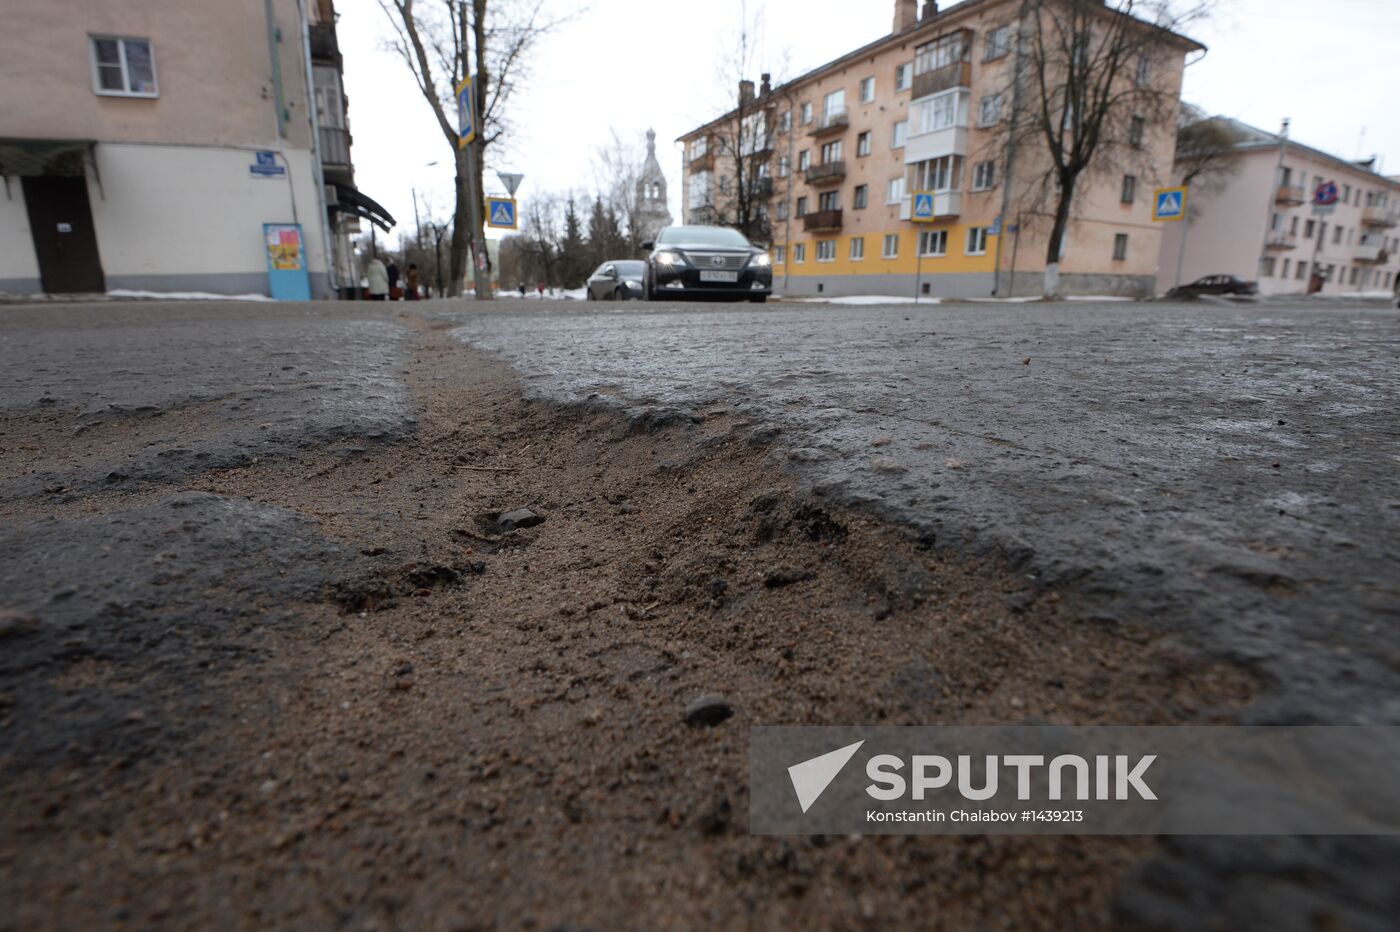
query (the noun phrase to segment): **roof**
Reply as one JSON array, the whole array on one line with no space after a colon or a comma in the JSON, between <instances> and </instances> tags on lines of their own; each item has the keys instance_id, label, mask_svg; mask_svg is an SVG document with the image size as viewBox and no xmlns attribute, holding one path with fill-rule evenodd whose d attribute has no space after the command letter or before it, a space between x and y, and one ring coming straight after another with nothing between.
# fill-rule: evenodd
<instances>
[{"instance_id":1,"label":"roof","mask_svg":"<svg viewBox=\"0 0 1400 932\"><path fill-rule=\"evenodd\" d=\"M1363 162L1351 161L1278 134L1268 132L1233 118L1217 115L1208 119L1223 124L1238 141L1235 146L1236 150L1244 152L1279 148L1280 144L1286 143L1289 148L1362 174L1369 175L1379 182L1400 186L1400 176L1387 177L1374 170L1374 160Z\"/></svg>"},{"instance_id":2,"label":"roof","mask_svg":"<svg viewBox=\"0 0 1400 932\"><path fill-rule=\"evenodd\" d=\"M941 11L931 19L922 20L905 30L888 34L838 58L810 70L773 88L769 94L757 97L755 102L769 100L862 58L883 50L886 46L936 37L965 18L988 7L1007 5L1015 0L964 0ZM1144 26L1164 34L1165 38L1181 46L1184 51L1206 51L1206 46L1190 38L1142 20L1136 20ZM683 141L734 119L738 113L738 107L678 137L676 141Z\"/></svg>"}]
</instances>

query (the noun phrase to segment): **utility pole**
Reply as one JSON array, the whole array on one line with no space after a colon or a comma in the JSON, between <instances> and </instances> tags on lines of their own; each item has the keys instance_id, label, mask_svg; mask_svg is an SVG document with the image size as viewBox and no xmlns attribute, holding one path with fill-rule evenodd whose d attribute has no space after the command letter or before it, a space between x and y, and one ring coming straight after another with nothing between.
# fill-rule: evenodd
<instances>
[{"instance_id":1,"label":"utility pole","mask_svg":"<svg viewBox=\"0 0 1400 932\"><path fill-rule=\"evenodd\" d=\"M416 186L411 188L413 197L415 220L415 237L417 246L420 250L423 248L422 237L422 230L418 204L418 200L416 194Z\"/></svg>"}]
</instances>

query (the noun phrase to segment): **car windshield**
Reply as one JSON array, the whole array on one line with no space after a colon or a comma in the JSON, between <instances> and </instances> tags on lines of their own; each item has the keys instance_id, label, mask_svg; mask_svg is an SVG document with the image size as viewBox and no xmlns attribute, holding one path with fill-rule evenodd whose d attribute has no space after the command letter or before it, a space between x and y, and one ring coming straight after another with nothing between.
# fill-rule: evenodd
<instances>
[{"instance_id":1,"label":"car windshield","mask_svg":"<svg viewBox=\"0 0 1400 932\"><path fill-rule=\"evenodd\" d=\"M620 276L628 278L640 278L644 275L645 263L638 261L618 261L613 264Z\"/></svg>"},{"instance_id":2,"label":"car windshield","mask_svg":"<svg viewBox=\"0 0 1400 932\"><path fill-rule=\"evenodd\" d=\"M744 236L736 231L721 227L702 227L673 227L663 230L658 237L657 245L705 246L718 247L746 248L751 245Z\"/></svg>"}]
</instances>

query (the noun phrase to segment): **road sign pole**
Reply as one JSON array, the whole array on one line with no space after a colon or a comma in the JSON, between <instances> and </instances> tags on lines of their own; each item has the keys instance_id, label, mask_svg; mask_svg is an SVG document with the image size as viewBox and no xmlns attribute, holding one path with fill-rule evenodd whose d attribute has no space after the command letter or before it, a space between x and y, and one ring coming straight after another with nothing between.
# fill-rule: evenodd
<instances>
[{"instance_id":1,"label":"road sign pole","mask_svg":"<svg viewBox=\"0 0 1400 932\"><path fill-rule=\"evenodd\" d=\"M1180 239L1178 254L1178 260L1175 275L1174 287L1180 287L1182 277L1184 261L1184 255L1187 244L1187 239L1189 231L1190 215L1184 212L1182 224L1182 231Z\"/></svg>"},{"instance_id":2,"label":"road sign pole","mask_svg":"<svg viewBox=\"0 0 1400 932\"><path fill-rule=\"evenodd\" d=\"M922 241L924 233L921 230L916 237L916 276L914 300L916 304L920 303L920 299L922 284L921 278L922 258Z\"/></svg>"},{"instance_id":3,"label":"road sign pole","mask_svg":"<svg viewBox=\"0 0 1400 932\"><path fill-rule=\"evenodd\" d=\"M478 184L477 161L477 145L474 141L466 146L467 185L469 202L469 221L471 225L471 246L474 275L475 294L476 300L488 300L492 298L490 279L484 237L482 232L481 197Z\"/></svg>"}]
</instances>

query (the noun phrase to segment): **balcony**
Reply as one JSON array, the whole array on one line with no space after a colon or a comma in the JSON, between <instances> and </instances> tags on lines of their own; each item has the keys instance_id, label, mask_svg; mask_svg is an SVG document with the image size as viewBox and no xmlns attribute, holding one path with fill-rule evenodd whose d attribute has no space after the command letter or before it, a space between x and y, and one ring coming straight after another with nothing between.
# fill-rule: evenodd
<instances>
[{"instance_id":1,"label":"balcony","mask_svg":"<svg viewBox=\"0 0 1400 932\"><path fill-rule=\"evenodd\" d=\"M1358 263L1369 264L1386 264L1389 259L1389 254L1382 243L1363 243L1356 247L1356 254L1355 258Z\"/></svg>"},{"instance_id":2,"label":"balcony","mask_svg":"<svg viewBox=\"0 0 1400 932\"><path fill-rule=\"evenodd\" d=\"M1271 231L1266 242L1266 248L1270 250L1292 250L1298 247L1298 237L1296 233L1279 231Z\"/></svg>"},{"instance_id":3,"label":"balcony","mask_svg":"<svg viewBox=\"0 0 1400 932\"><path fill-rule=\"evenodd\" d=\"M705 153L692 157L688 164L688 168L689 172L694 173L713 170L715 166L715 158L713 150L707 150Z\"/></svg>"},{"instance_id":4,"label":"balcony","mask_svg":"<svg viewBox=\"0 0 1400 932\"><path fill-rule=\"evenodd\" d=\"M842 216L843 212L840 208L833 210L824 210L806 214L803 218L804 231L810 233L839 231L842 227Z\"/></svg>"},{"instance_id":5,"label":"balcony","mask_svg":"<svg viewBox=\"0 0 1400 932\"><path fill-rule=\"evenodd\" d=\"M849 117L845 111L828 114L824 114L816 123L809 133L810 136L817 137L844 132L849 126Z\"/></svg>"},{"instance_id":6,"label":"balcony","mask_svg":"<svg viewBox=\"0 0 1400 932\"><path fill-rule=\"evenodd\" d=\"M950 219L958 217L961 212L961 193L954 191L934 192L934 216L936 220ZM900 210L900 219L906 221L912 220L912 196L905 196L901 203Z\"/></svg>"},{"instance_id":7,"label":"balcony","mask_svg":"<svg viewBox=\"0 0 1400 932\"><path fill-rule=\"evenodd\" d=\"M1363 226L1374 228L1392 228L1400 224L1400 216L1395 209L1389 207L1373 206L1363 208L1362 221Z\"/></svg>"},{"instance_id":8,"label":"balcony","mask_svg":"<svg viewBox=\"0 0 1400 932\"><path fill-rule=\"evenodd\" d=\"M914 76L912 87L912 99L916 100L954 88L971 86L971 63L964 60Z\"/></svg>"},{"instance_id":9,"label":"balcony","mask_svg":"<svg viewBox=\"0 0 1400 932\"><path fill-rule=\"evenodd\" d=\"M955 126L923 134L908 136L904 151L904 160L906 164L916 164L923 161L952 155L967 156L969 146L969 129L965 126Z\"/></svg>"},{"instance_id":10,"label":"balcony","mask_svg":"<svg viewBox=\"0 0 1400 932\"><path fill-rule=\"evenodd\" d=\"M324 126L319 129L319 134L322 164L326 166L344 166L348 167L351 163L350 151L351 139L348 130Z\"/></svg>"},{"instance_id":11,"label":"balcony","mask_svg":"<svg viewBox=\"0 0 1400 932\"><path fill-rule=\"evenodd\" d=\"M846 164L844 160L839 160L811 166L806 170L805 179L808 184L814 186L823 186L833 184L839 184L846 176Z\"/></svg>"},{"instance_id":12,"label":"balcony","mask_svg":"<svg viewBox=\"0 0 1400 932\"><path fill-rule=\"evenodd\" d=\"M772 197L774 186L772 178L766 177L752 180L749 185L749 192L751 198L758 199L767 199Z\"/></svg>"},{"instance_id":13,"label":"balcony","mask_svg":"<svg viewBox=\"0 0 1400 932\"><path fill-rule=\"evenodd\" d=\"M326 62L339 65L341 61L335 24L319 24L310 26L308 32L310 51L310 55L313 61Z\"/></svg>"},{"instance_id":14,"label":"balcony","mask_svg":"<svg viewBox=\"0 0 1400 932\"><path fill-rule=\"evenodd\" d=\"M1301 185L1284 184L1278 187L1276 191L1275 203L1281 205L1292 207L1301 206L1307 202L1306 192Z\"/></svg>"}]
</instances>

